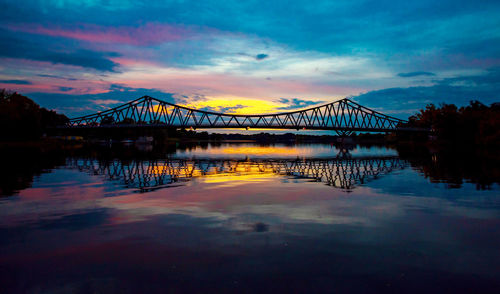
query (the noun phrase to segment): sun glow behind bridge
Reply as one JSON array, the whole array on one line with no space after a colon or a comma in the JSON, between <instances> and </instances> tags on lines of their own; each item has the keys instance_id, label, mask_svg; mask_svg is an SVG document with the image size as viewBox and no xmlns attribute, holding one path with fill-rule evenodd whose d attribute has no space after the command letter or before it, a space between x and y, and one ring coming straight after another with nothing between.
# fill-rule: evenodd
<instances>
[{"instance_id":1,"label":"sun glow behind bridge","mask_svg":"<svg viewBox=\"0 0 500 294\"><path fill-rule=\"evenodd\" d=\"M269 114L239 115L200 110L177 105L148 96L144 96L135 100L105 111L71 119L66 123L65 128L72 128L150 127L201 128L251 128L298 129L334 130L341 135L347 135L354 131L364 131L383 132L400 130L417 131L425 131L427 130L408 129L400 128L405 121L381 113L363 106L347 98L326 104L301 110Z\"/></svg>"},{"instance_id":2,"label":"sun glow behind bridge","mask_svg":"<svg viewBox=\"0 0 500 294\"><path fill-rule=\"evenodd\" d=\"M243 115L268 114L279 113L309 108L312 106L300 106L294 107L284 103L265 100L242 98L244 97L231 97L227 97L207 98L207 99L185 103L176 103L176 105L196 110L208 111L220 113ZM160 105L155 105L150 109L154 112L161 112ZM314 105L319 105L323 100L311 103ZM338 99L332 99L332 101L336 101Z\"/></svg>"},{"instance_id":3,"label":"sun glow behind bridge","mask_svg":"<svg viewBox=\"0 0 500 294\"><path fill-rule=\"evenodd\" d=\"M179 105L194 109L204 110L217 112L231 114L249 115L254 114L264 114L284 112L285 107L290 112L289 105L285 103L276 102L265 100L251 99L240 97L227 96L227 97L208 98L207 100L195 101L190 103L180 104ZM306 108L307 107L296 107L295 110Z\"/></svg>"}]
</instances>

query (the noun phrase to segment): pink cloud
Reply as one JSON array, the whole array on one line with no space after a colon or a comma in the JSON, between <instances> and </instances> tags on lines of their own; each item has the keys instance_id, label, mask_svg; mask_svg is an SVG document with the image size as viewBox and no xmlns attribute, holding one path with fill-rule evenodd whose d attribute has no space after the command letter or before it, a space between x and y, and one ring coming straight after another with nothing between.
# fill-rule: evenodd
<instances>
[{"instance_id":1,"label":"pink cloud","mask_svg":"<svg viewBox=\"0 0 500 294\"><path fill-rule=\"evenodd\" d=\"M33 84L27 85L18 85L2 83L0 81L0 89L4 88L9 90L18 92L24 94L36 92L50 93L69 94L99 94L109 92L109 85L107 84L103 86L101 85L88 85L88 87L78 86L77 88L73 88L76 84L68 85L63 85L59 83L51 83L49 82L45 83L42 81L34 81Z\"/></svg>"},{"instance_id":2,"label":"pink cloud","mask_svg":"<svg viewBox=\"0 0 500 294\"><path fill-rule=\"evenodd\" d=\"M0 63L8 67L17 67L21 74L11 76L3 75L1 80L28 80L31 84L18 84L0 83L0 88L5 88L13 91L17 91L23 93L41 92L48 93L75 94L97 94L109 92L110 82L106 81L103 76L93 75L86 75L84 71L78 66L59 64L53 64L50 62L29 60L27 59L17 59L1 58Z\"/></svg>"},{"instance_id":3,"label":"pink cloud","mask_svg":"<svg viewBox=\"0 0 500 294\"><path fill-rule=\"evenodd\" d=\"M37 92L56 92L54 87L50 85L36 84L21 85L5 83L0 82L0 89L7 89L10 91L14 91L22 93Z\"/></svg>"},{"instance_id":4,"label":"pink cloud","mask_svg":"<svg viewBox=\"0 0 500 294\"><path fill-rule=\"evenodd\" d=\"M61 37L96 43L114 43L140 46L143 45L152 45L167 42L175 41L189 37L193 35L191 31L183 27L154 23L149 23L138 27L107 27L90 24L84 24L74 27L62 27L58 26L46 27L39 25L26 24L20 25L12 25L8 28L15 31L58 37Z\"/></svg>"},{"instance_id":5,"label":"pink cloud","mask_svg":"<svg viewBox=\"0 0 500 294\"><path fill-rule=\"evenodd\" d=\"M117 83L134 88L151 88L173 93L178 93L188 95L195 93L213 97L222 96L231 96L257 99L261 99L273 101L281 97L298 97L306 99L333 99L362 92L366 89L334 85L327 85L304 81L281 79L274 79L270 81L257 78L242 76L237 76L222 74L183 73L156 74L158 73L135 72L133 76L129 75L122 77L117 77L113 78L113 83Z\"/></svg>"},{"instance_id":6,"label":"pink cloud","mask_svg":"<svg viewBox=\"0 0 500 294\"><path fill-rule=\"evenodd\" d=\"M113 57L114 58L110 58L110 60L122 66L130 66L128 67L137 66L158 66L159 64L148 60L133 58Z\"/></svg>"}]
</instances>

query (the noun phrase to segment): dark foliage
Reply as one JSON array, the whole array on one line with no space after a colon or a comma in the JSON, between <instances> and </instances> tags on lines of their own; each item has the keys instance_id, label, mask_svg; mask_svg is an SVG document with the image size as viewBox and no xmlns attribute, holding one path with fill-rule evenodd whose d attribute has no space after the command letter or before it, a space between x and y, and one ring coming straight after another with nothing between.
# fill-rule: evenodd
<instances>
[{"instance_id":1,"label":"dark foliage","mask_svg":"<svg viewBox=\"0 0 500 294\"><path fill-rule=\"evenodd\" d=\"M63 124L69 120L65 115L58 114L54 111L49 110L42 108L29 98L15 92L11 93L4 89L0 91L0 140L13 140L36 139L40 138L47 128Z\"/></svg>"},{"instance_id":2,"label":"dark foliage","mask_svg":"<svg viewBox=\"0 0 500 294\"><path fill-rule=\"evenodd\" d=\"M442 104L439 108L432 104L427 105L425 109L420 111L417 115L410 117L409 122L410 126L422 128L430 128L433 134L438 140L455 143L462 143L470 145L500 145L500 106L497 102L490 106L486 106L478 101L471 101L469 106L458 108L452 104Z\"/></svg>"},{"instance_id":3,"label":"dark foliage","mask_svg":"<svg viewBox=\"0 0 500 294\"><path fill-rule=\"evenodd\" d=\"M58 166L64 165L65 158L58 144L49 150L45 150L38 146L0 146L0 161L2 164L0 170L0 197L16 194L19 191L31 187L34 177L38 176L49 171Z\"/></svg>"},{"instance_id":4,"label":"dark foliage","mask_svg":"<svg viewBox=\"0 0 500 294\"><path fill-rule=\"evenodd\" d=\"M428 148L420 144L410 144L406 145L397 145L396 148L401 159L409 161L413 168L419 171L433 183L446 183L448 188L461 188L466 182L475 184L477 190L487 190L492 189L495 184L500 185L500 157L495 150L489 149L474 149L460 148L460 146L449 146L445 148Z\"/></svg>"}]
</instances>

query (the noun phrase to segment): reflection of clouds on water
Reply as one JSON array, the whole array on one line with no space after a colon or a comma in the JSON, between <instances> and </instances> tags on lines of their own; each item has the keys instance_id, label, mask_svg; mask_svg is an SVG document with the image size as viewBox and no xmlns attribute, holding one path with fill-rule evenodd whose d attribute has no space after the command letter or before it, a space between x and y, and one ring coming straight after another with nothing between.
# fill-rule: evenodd
<instances>
[{"instance_id":1,"label":"reflection of clouds on water","mask_svg":"<svg viewBox=\"0 0 500 294\"><path fill-rule=\"evenodd\" d=\"M83 228L106 224L113 225L148 222L153 218L161 217L169 224L171 216L183 215L186 222L178 225L190 227L190 220L198 219L196 225L239 231L253 231L256 223L263 223L270 233L308 234L331 230L335 226L345 226L378 227L411 214L437 214L468 219L499 219L498 211L493 204L491 208L481 207L458 206L446 199L423 197L399 197L395 195L385 194L367 187L362 187L349 194L323 186L312 183L288 183L289 187L283 190L281 182L267 181L256 186L251 181L238 186L218 190L216 183L204 183L172 189L154 191L146 194L128 193L113 197L101 197L107 194L98 181L93 185L76 186L72 189L61 190L58 197L32 197L32 195L51 194L50 190L35 188L24 190L17 200L5 202L0 206L2 227L14 227L20 225L40 227L40 223L47 223L46 230L58 229L71 229L64 224L74 216L83 221ZM98 223L86 221L78 216L92 216L96 212L105 212L106 217ZM59 170L66 177L68 170ZM213 189L206 189L213 185Z\"/></svg>"},{"instance_id":2,"label":"reflection of clouds on water","mask_svg":"<svg viewBox=\"0 0 500 294\"><path fill-rule=\"evenodd\" d=\"M472 190L468 201L458 202L439 193L426 194L429 188L436 189L435 184L407 179L420 176L416 171L404 169L357 187L350 193L305 179L251 171L248 175L241 171L242 176L224 174L230 181L217 181L217 175L198 177L182 186L140 193L91 173L84 173L70 168L54 170L52 174L43 174L32 188L25 189L15 196L0 202L0 247L6 257L0 260L12 264L36 264L42 261L44 273L49 262L57 268L70 263L65 270L73 274L75 266L79 272L94 263L96 267L106 263L129 267L130 272L147 264L148 268L156 264L161 269L182 263L206 269L210 272L220 264L220 260L236 260L239 267L243 261L251 265L276 261L286 266L279 271L286 271L290 264L309 270L310 261L314 259L315 268L319 261L328 270L338 265L339 275L347 271L365 275L380 270L380 265L395 271L400 269L417 268L425 272L469 274L498 277L494 271L500 259L497 246L500 242L498 234L494 234L500 224L498 208L499 198ZM417 184L412 188L414 196L408 194L408 189L398 192L399 182ZM234 273L232 264L226 273ZM54 276L60 278L62 273L58 272Z\"/></svg>"},{"instance_id":3,"label":"reflection of clouds on water","mask_svg":"<svg viewBox=\"0 0 500 294\"><path fill-rule=\"evenodd\" d=\"M197 179L197 182L202 182L210 184L206 189L219 189L239 186L249 184L247 183L259 184L270 181L274 181L279 178L279 175L275 174L271 171L256 172L247 174L246 172L241 172L234 174L228 173L209 175L200 179Z\"/></svg>"},{"instance_id":4,"label":"reflection of clouds on water","mask_svg":"<svg viewBox=\"0 0 500 294\"><path fill-rule=\"evenodd\" d=\"M251 156L242 156L241 143L225 154L202 157L198 151L192 151L190 157L168 156L162 153L136 155L135 150L107 154L85 153L66 158L66 166L35 177L32 187L23 189L15 196L0 198L0 264L9 271L1 282L17 281L16 277L35 277L34 285L44 285L53 280L67 289L83 280L93 279L128 288L127 282L140 280L140 285L173 285L180 280L194 284L217 277L222 285L228 277L241 283L245 278L255 278L255 286L266 280L274 286L278 271L284 276L306 280L309 287L328 274L332 285L357 285L369 276L378 280L369 287L376 290L379 282L413 279L407 284L418 285L435 282L434 277L445 277L446 283L461 289L459 282L477 278L477 285L487 285L487 281L500 281L498 272L500 235L500 199L496 185L489 191L479 191L467 182L458 189L448 190L443 183L433 183L396 156L385 156L383 148L366 149L370 157L363 155L362 147L350 151L351 158L336 159L337 152L321 153L325 145L312 148L314 157L297 156L269 158L264 153L286 147L259 149ZM48 285L44 292L61 292L59 288ZM155 278L149 284L141 278L151 274ZM303 154L300 148L310 148L306 145L290 151Z\"/></svg>"},{"instance_id":5,"label":"reflection of clouds on water","mask_svg":"<svg viewBox=\"0 0 500 294\"><path fill-rule=\"evenodd\" d=\"M195 146L188 150L178 150L175 156L181 158L191 158L195 157L202 158L221 158L244 159L248 157L252 159L261 158L271 158L275 159L286 158L306 158L310 157L319 158L328 158L336 156L340 151L334 145L328 144L307 144L295 145L275 144L262 146L255 143L246 143L232 144L231 143L219 145L208 144L208 146ZM398 156L397 151L393 149L385 147L372 147L368 148L361 147L350 150L354 156Z\"/></svg>"},{"instance_id":6,"label":"reflection of clouds on water","mask_svg":"<svg viewBox=\"0 0 500 294\"><path fill-rule=\"evenodd\" d=\"M447 197L449 190L441 189L421 178L417 172L408 169L398 170L385 177L379 177L368 185L358 187L350 194L302 178L284 177L275 173L268 168L260 168L249 162L242 162L235 173L223 172L219 174L213 171L203 175L200 170L196 171L199 177L183 186L169 189L154 190L144 194L133 193L133 189L120 187L111 182L103 181L101 177L91 176L68 169L55 170L52 174L43 174L41 181L45 184L35 184L34 188L23 190L16 201L5 202L0 208L4 226L33 222L46 219L61 219L73 213L89 213L94 210L103 208L112 211L108 222L116 224L146 221L152 217L178 214L196 218L211 219L211 225L233 230L248 230L256 223L262 222L269 226L270 233L279 228L278 224L297 224L352 225L372 226L382 220L403 215L408 211L432 210L459 216L488 219L497 215L495 209L500 203L494 198L475 199L474 203L438 200L429 197ZM165 166L154 166L153 170L159 173L166 172ZM417 187L412 189L412 194L407 193L408 186ZM387 201L388 195L392 195L391 201ZM481 205L485 200L489 205ZM431 195L426 191L434 191Z\"/></svg>"},{"instance_id":7,"label":"reflection of clouds on water","mask_svg":"<svg viewBox=\"0 0 500 294\"><path fill-rule=\"evenodd\" d=\"M4 226L54 219L63 219L69 215L90 213L94 210L103 208L112 211L107 222L119 224L146 221L151 217L179 214L195 218L212 219L211 225L234 230L248 230L256 223L264 222L272 233L281 223L339 225L344 224L370 226L382 220L404 214L408 211L422 211L429 210L465 217L486 219L498 216L496 210L500 205L494 191L483 191L482 196L471 201L466 197L475 190L446 190L436 184L429 183L412 169L395 169L383 177L377 176L375 180L354 189L351 194L314 182L312 178L301 178L299 173L278 173L272 165L258 165L264 161L243 161L235 165L226 165L226 170L220 172L213 166L205 170L200 170L199 166L208 166L208 161L183 163L184 172L189 169L197 178L181 187L150 191L144 194L134 193L134 189L116 185L113 181L123 179L116 172L123 167L122 162L111 168L107 162L92 161L96 168L89 175L70 169L58 169L48 174L43 174L33 188L23 190L17 198L2 203L0 210ZM165 162L150 161L141 161L147 169L142 175L149 176L173 172ZM112 181L104 180L98 171L107 169L114 171ZM289 162L286 164L305 164L307 160ZM312 161L319 167L328 161ZM387 202L388 194L393 198Z\"/></svg>"}]
</instances>

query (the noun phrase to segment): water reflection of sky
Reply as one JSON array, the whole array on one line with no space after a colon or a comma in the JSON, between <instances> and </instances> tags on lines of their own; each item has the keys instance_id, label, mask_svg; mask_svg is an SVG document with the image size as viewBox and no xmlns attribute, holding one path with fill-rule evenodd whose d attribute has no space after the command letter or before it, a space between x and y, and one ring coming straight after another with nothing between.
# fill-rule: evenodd
<instances>
[{"instance_id":1,"label":"water reflection of sky","mask_svg":"<svg viewBox=\"0 0 500 294\"><path fill-rule=\"evenodd\" d=\"M103 176L77 170L70 167L61 167L38 177L30 188L22 190L18 195L0 199L0 262L3 272L8 272L0 280L6 292L66 292L70 291L121 292L162 292L166 289L210 292L299 291L329 292L333 287L340 291L367 293L391 290L407 292L418 292L423 290L460 291L472 289L489 292L499 286L500 204L499 190L477 191L467 184L460 189L447 190L443 184L431 183L412 168L399 169L357 186L348 192L304 178L277 174L269 171L235 174L213 174L193 178L179 186L139 193ZM189 151L192 156L225 155L224 151L211 147L213 151Z\"/></svg>"},{"instance_id":2,"label":"water reflection of sky","mask_svg":"<svg viewBox=\"0 0 500 294\"><path fill-rule=\"evenodd\" d=\"M177 151L176 156L190 158L194 157L207 158L238 158L242 159L246 157L255 158L306 158L310 157L319 158L329 158L337 156L341 152L339 148L329 144L312 144L290 145L280 144L261 146L251 143L243 143L239 144L226 144L218 145L208 144L208 146L196 146L188 150ZM374 147L370 148L364 147L359 147L350 151L351 156L397 156L397 152L393 149L385 147Z\"/></svg>"}]
</instances>

